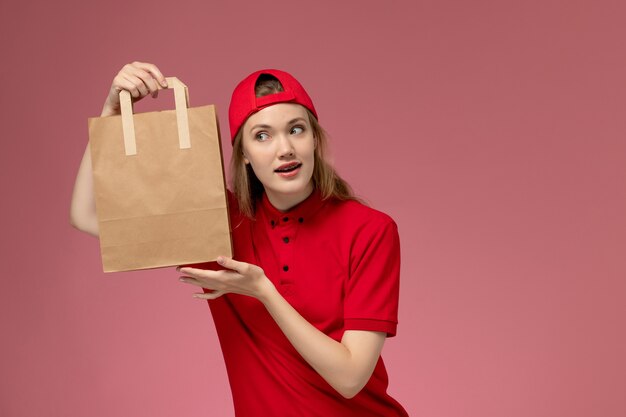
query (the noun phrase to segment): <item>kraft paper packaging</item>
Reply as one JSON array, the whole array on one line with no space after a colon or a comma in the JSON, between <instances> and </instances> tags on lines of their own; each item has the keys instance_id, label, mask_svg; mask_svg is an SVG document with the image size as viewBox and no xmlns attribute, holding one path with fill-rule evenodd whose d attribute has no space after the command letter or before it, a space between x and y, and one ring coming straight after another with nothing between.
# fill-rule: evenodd
<instances>
[{"instance_id":1,"label":"kraft paper packaging","mask_svg":"<svg viewBox=\"0 0 626 417\"><path fill-rule=\"evenodd\" d=\"M176 110L171 110L133 114L130 95L127 91L120 92L121 116L89 118L88 122L97 216L99 225L100 246L104 272L126 271L214 261L219 255L232 256L232 248L218 122L213 104L189 109L187 87L175 77L167 78L169 88L174 87Z\"/></svg>"}]
</instances>

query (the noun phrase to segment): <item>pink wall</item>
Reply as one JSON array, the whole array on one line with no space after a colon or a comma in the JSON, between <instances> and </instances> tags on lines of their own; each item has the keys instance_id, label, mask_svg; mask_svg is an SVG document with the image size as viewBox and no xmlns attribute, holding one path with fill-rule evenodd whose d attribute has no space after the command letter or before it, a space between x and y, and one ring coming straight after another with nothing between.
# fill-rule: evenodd
<instances>
[{"instance_id":1,"label":"pink wall","mask_svg":"<svg viewBox=\"0 0 626 417\"><path fill-rule=\"evenodd\" d=\"M193 290L179 283L173 270L103 275L96 240L72 229L68 223L69 202L75 173L87 140L87 117L98 115L113 76L124 63L137 59L156 63L169 75L176 75L189 85L192 105L217 103L224 128L230 91L241 77L262 66L291 70L312 93L323 125L332 134L334 157L339 170L372 205L392 215L399 224L403 247L402 296L399 335L384 347L393 393L413 416L542 417L626 416L626 255L626 56L624 52L626 6L622 0L463 1L241 2L38 1L1 3L0 14L3 92L0 96L2 135L2 259L5 273L0 285L0 416L232 416L229 391L215 333L205 304L190 297Z\"/></svg>"}]
</instances>

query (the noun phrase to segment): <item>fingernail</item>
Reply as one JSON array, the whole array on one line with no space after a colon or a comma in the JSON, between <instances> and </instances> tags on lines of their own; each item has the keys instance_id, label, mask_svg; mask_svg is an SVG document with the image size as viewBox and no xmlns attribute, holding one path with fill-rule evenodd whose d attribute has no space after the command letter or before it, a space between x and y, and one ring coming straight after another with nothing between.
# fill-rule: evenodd
<instances>
[{"instance_id":1,"label":"fingernail","mask_svg":"<svg viewBox=\"0 0 626 417\"><path fill-rule=\"evenodd\" d=\"M223 257L218 257L217 259L217 263L221 265L223 265L225 260L224 259Z\"/></svg>"},{"instance_id":2,"label":"fingernail","mask_svg":"<svg viewBox=\"0 0 626 417\"><path fill-rule=\"evenodd\" d=\"M168 81L164 80L161 82L162 86L167 87L167 82Z\"/></svg>"}]
</instances>

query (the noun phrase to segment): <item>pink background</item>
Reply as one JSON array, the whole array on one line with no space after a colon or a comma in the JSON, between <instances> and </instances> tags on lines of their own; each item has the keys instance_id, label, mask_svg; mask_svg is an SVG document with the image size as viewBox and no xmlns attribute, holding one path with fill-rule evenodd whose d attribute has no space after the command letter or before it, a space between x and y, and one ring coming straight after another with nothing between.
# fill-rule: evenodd
<instances>
[{"instance_id":1,"label":"pink background","mask_svg":"<svg viewBox=\"0 0 626 417\"><path fill-rule=\"evenodd\" d=\"M87 138L87 117L98 115L112 79L124 63L136 60L152 62L189 84L192 105L216 103L227 138L227 103L236 81L260 67L278 67L293 72L311 92L323 125L331 134L334 159L339 171L372 205L392 215L399 225L404 252L399 334L383 349L391 379L390 391L414 417L626 416L626 123L626 24L626 6L622 0L457 1L310 1L305 2L105 1L36 1L0 3L2 170L2 257L4 272L0 284L0 416L230 416L233 410L221 355L206 304L191 298L194 289L178 283L174 269L103 275L96 240L69 227L68 217L71 189ZM141 110L172 107L171 95L137 107Z\"/></svg>"}]
</instances>

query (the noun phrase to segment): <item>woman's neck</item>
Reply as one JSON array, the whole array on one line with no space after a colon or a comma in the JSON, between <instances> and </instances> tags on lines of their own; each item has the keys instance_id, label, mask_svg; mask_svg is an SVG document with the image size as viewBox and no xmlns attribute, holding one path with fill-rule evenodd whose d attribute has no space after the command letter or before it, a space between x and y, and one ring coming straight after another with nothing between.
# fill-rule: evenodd
<instances>
[{"instance_id":1,"label":"woman's neck","mask_svg":"<svg viewBox=\"0 0 626 417\"><path fill-rule=\"evenodd\" d=\"M314 189L312 182L304 189L300 192L295 193L291 194L281 193L275 193L267 190L265 191L267 195L269 201L276 209L280 211L285 212L289 210L302 202L308 198L312 193Z\"/></svg>"}]
</instances>

